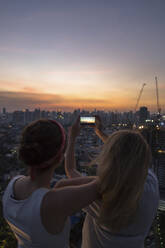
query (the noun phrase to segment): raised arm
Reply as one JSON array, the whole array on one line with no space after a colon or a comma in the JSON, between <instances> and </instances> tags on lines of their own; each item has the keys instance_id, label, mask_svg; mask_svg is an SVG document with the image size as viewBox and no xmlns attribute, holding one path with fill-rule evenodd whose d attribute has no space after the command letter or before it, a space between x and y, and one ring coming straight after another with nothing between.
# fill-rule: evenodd
<instances>
[{"instance_id":1,"label":"raised arm","mask_svg":"<svg viewBox=\"0 0 165 248\"><path fill-rule=\"evenodd\" d=\"M61 231L65 223L67 217L79 211L87 206L94 201L99 198L99 177L82 177L80 173L76 168L75 158L74 153L74 149L76 138L80 131L80 123L78 118L69 131L68 138L68 144L65 155L65 167L66 175L71 179L62 180L57 183L55 187L46 194L43 199L41 211L42 222L48 231L57 233Z\"/></svg>"},{"instance_id":2,"label":"raised arm","mask_svg":"<svg viewBox=\"0 0 165 248\"><path fill-rule=\"evenodd\" d=\"M99 116L94 117L96 118L96 124L94 128L96 134L103 142L104 143L107 141L108 137L109 136L102 131L103 127L102 129L102 124L101 120Z\"/></svg>"},{"instance_id":3,"label":"raised arm","mask_svg":"<svg viewBox=\"0 0 165 248\"><path fill-rule=\"evenodd\" d=\"M55 189L64 187L69 186L78 186L76 185L80 186L80 185L89 183L97 179L97 176L90 176L86 177L78 177L69 179L65 179L59 180L56 184L54 188L55 188Z\"/></svg>"},{"instance_id":4,"label":"raised arm","mask_svg":"<svg viewBox=\"0 0 165 248\"><path fill-rule=\"evenodd\" d=\"M68 142L66 151L65 156L65 170L67 177L72 178L77 177L81 177L81 173L77 170L76 166L75 155L74 148L75 150L75 144L76 138L80 131L80 119L79 116L74 124L73 124L69 130L68 137Z\"/></svg>"}]
</instances>

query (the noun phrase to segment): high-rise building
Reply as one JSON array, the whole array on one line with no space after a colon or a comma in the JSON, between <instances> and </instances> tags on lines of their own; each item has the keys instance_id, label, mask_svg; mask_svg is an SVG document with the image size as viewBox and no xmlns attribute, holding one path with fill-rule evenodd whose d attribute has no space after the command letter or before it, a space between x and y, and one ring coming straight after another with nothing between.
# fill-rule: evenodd
<instances>
[{"instance_id":1,"label":"high-rise building","mask_svg":"<svg viewBox=\"0 0 165 248\"><path fill-rule=\"evenodd\" d=\"M157 174L159 182L160 193L165 195L165 129L163 128L158 130L156 140L157 138L156 144L157 142L157 155L156 160L157 166Z\"/></svg>"},{"instance_id":2,"label":"high-rise building","mask_svg":"<svg viewBox=\"0 0 165 248\"><path fill-rule=\"evenodd\" d=\"M139 123L141 124L145 124L145 120L148 119L149 113L147 107L143 106L144 107L140 107L139 112Z\"/></svg>"},{"instance_id":3,"label":"high-rise building","mask_svg":"<svg viewBox=\"0 0 165 248\"><path fill-rule=\"evenodd\" d=\"M156 218L153 223L149 233L145 241L145 248L165 248L165 129L162 128L157 125L157 122L152 122L152 125L148 126L140 131L142 134L146 139L151 148L153 160L153 168L157 176L159 185L160 196L160 200L157 214Z\"/></svg>"},{"instance_id":4,"label":"high-rise building","mask_svg":"<svg viewBox=\"0 0 165 248\"><path fill-rule=\"evenodd\" d=\"M161 128L156 125L155 124L155 129L154 127L151 133L152 133L152 139L151 146L153 153L154 169L158 179L160 195L160 199L159 206L157 214L156 221L154 227L156 240L156 247L164 248L165 246L165 129Z\"/></svg>"},{"instance_id":5,"label":"high-rise building","mask_svg":"<svg viewBox=\"0 0 165 248\"><path fill-rule=\"evenodd\" d=\"M42 111L41 112L41 118L43 119L47 119L47 115L45 110L44 110Z\"/></svg>"},{"instance_id":6,"label":"high-rise building","mask_svg":"<svg viewBox=\"0 0 165 248\"><path fill-rule=\"evenodd\" d=\"M164 248L165 246L165 207L163 202L163 205L161 199L160 202L157 214L155 226L156 240L156 246L153 247L157 248L155 247Z\"/></svg>"},{"instance_id":7,"label":"high-rise building","mask_svg":"<svg viewBox=\"0 0 165 248\"><path fill-rule=\"evenodd\" d=\"M4 107L2 111L3 115L6 115L6 108Z\"/></svg>"},{"instance_id":8,"label":"high-rise building","mask_svg":"<svg viewBox=\"0 0 165 248\"><path fill-rule=\"evenodd\" d=\"M24 113L25 117L25 124L30 123L32 120L32 112L29 111L29 109L26 109Z\"/></svg>"},{"instance_id":9,"label":"high-rise building","mask_svg":"<svg viewBox=\"0 0 165 248\"><path fill-rule=\"evenodd\" d=\"M41 113L40 109L35 109L33 113L33 121L38 120L41 118Z\"/></svg>"},{"instance_id":10,"label":"high-rise building","mask_svg":"<svg viewBox=\"0 0 165 248\"><path fill-rule=\"evenodd\" d=\"M17 124L24 124L25 120L24 121L25 113L22 111L14 111L13 114L13 122Z\"/></svg>"}]
</instances>

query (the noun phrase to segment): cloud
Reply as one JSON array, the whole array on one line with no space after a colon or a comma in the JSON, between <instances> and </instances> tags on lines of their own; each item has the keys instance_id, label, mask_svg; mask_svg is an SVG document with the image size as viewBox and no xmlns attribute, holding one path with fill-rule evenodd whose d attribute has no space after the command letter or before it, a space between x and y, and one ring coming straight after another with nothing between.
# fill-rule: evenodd
<instances>
[{"instance_id":1,"label":"cloud","mask_svg":"<svg viewBox=\"0 0 165 248\"><path fill-rule=\"evenodd\" d=\"M64 100L58 95L47 95L36 93L17 92L5 91L0 91L0 105L3 106L12 111L17 109L32 108L39 107L44 104L45 106L53 103L54 102L59 104Z\"/></svg>"},{"instance_id":2,"label":"cloud","mask_svg":"<svg viewBox=\"0 0 165 248\"><path fill-rule=\"evenodd\" d=\"M57 108L61 108L65 110L69 110L77 108L94 109L94 108L103 109L114 106L115 103L114 103L108 99L94 98L85 97L83 98L79 98L75 96L65 96L58 94L46 94L38 93L20 92L4 91L0 91L0 104L2 107L6 107L8 111L12 111L17 110L28 108L30 109L39 108L44 109L48 109L52 110Z\"/></svg>"},{"instance_id":3,"label":"cloud","mask_svg":"<svg viewBox=\"0 0 165 248\"><path fill-rule=\"evenodd\" d=\"M70 97L65 97L61 95L55 94L41 94L37 93L21 92L1 91L0 92L0 105L5 107L11 111L18 109L30 108L30 109L38 107L48 109L50 109L58 107L68 106L74 108L76 104L82 104L83 100L73 99ZM85 100L85 102L90 102L90 104L95 104L96 102L100 103L105 101L96 100L92 100L88 99L89 100Z\"/></svg>"},{"instance_id":4,"label":"cloud","mask_svg":"<svg viewBox=\"0 0 165 248\"><path fill-rule=\"evenodd\" d=\"M44 87L40 84L38 87L28 86L28 84L31 85L29 84L34 85L34 83L30 80L26 80L26 81L22 79L15 81L17 80L10 80L12 81L0 79L0 92L14 92L19 93L17 92L33 93L31 94L36 93L41 94L45 92L45 91Z\"/></svg>"},{"instance_id":5,"label":"cloud","mask_svg":"<svg viewBox=\"0 0 165 248\"><path fill-rule=\"evenodd\" d=\"M9 112L11 111L25 109L27 108L30 109L38 108L48 110L55 110L59 108L65 111L73 110L77 108L84 109L98 109L114 111L113 110L125 111L130 110L134 111L134 108L136 103L136 99L126 92L125 94L113 94L114 92L109 93L109 98L108 95L100 97L93 95L90 97L86 95L79 98L77 95L72 95L52 94L36 93L34 88L25 87L23 91L14 92L12 91L0 91L0 107L6 107ZM156 103L150 97L146 97L141 99L139 106L147 106L151 110L156 109ZM163 107L164 102L160 105Z\"/></svg>"},{"instance_id":6,"label":"cloud","mask_svg":"<svg viewBox=\"0 0 165 248\"><path fill-rule=\"evenodd\" d=\"M35 93L39 93L40 92L41 94L41 89L39 89L32 87L24 87L22 88L23 92L32 93L32 94Z\"/></svg>"}]
</instances>

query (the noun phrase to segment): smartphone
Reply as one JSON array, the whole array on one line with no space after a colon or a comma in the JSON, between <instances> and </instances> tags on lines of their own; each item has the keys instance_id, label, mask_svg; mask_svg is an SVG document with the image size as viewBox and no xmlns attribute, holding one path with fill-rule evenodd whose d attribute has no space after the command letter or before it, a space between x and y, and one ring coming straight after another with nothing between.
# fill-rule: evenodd
<instances>
[{"instance_id":1,"label":"smartphone","mask_svg":"<svg viewBox=\"0 0 165 248\"><path fill-rule=\"evenodd\" d=\"M83 125L95 125L95 117L80 117L80 124Z\"/></svg>"}]
</instances>

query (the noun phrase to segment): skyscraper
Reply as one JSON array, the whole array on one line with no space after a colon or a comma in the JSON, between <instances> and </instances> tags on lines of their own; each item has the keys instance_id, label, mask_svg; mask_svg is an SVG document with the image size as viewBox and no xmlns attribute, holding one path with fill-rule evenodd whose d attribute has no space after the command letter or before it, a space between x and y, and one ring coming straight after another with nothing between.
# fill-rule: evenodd
<instances>
[{"instance_id":1,"label":"skyscraper","mask_svg":"<svg viewBox=\"0 0 165 248\"><path fill-rule=\"evenodd\" d=\"M139 120L140 124L145 124L145 120L148 119L149 112L148 111L147 107L143 107L145 106L141 107L140 106L139 113Z\"/></svg>"},{"instance_id":2,"label":"skyscraper","mask_svg":"<svg viewBox=\"0 0 165 248\"><path fill-rule=\"evenodd\" d=\"M165 195L165 130L164 128L159 130L158 129L157 138L157 142L158 146L157 153L157 174L159 182L160 193L164 195Z\"/></svg>"},{"instance_id":3,"label":"skyscraper","mask_svg":"<svg viewBox=\"0 0 165 248\"><path fill-rule=\"evenodd\" d=\"M6 115L6 108L4 107L2 111L3 115Z\"/></svg>"}]
</instances>

